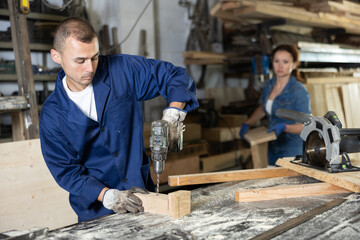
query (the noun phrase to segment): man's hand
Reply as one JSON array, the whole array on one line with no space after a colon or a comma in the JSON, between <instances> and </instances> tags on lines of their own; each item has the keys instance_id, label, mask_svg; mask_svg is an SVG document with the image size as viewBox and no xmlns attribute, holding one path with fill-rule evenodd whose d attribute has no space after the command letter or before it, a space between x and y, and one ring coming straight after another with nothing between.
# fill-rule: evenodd
<instances>
[{"instance_id":1,"label":"man's hand","mask_svg":"<svg viewBox=\"0 0 360 240\"><path fill-rule=\"evenodd\" d=\"M183 122L186 116L187 112L183 110L173 107L168 107L163 111L163 115L162 120L169 122L170 135L170 139L169 146L170 151L178 151L181 149L177 149L177 142L183 131L181 122Z\"/></svg>"},{"instance_id":2,"label":"man's hand","mask_svg":"<svg viewBox=\"0 0 360 240\"><path fill-rule=\"evenodd\" d=\"M279 136L286 128L286 124L284 123L280 123L276 124L271 128L268 131L268 133L272 131L274 131L275 132L277 137L279 137Z\"/></svg>"},{"instance_id":3,"label":"man's hand","mask_svg":"<svg viewBox=\"0 0 360 240\"><path fill-rule=\"evenodd\" d=\"M134 213L139 212L143 212L144 210L141 199L134 195L131 191L125 190L121 191L116 189L108 189L105 193L103 199L103 206L108 209L112 210L116 213L123 213L130 212Z\"/></svg>"}]
</instances>

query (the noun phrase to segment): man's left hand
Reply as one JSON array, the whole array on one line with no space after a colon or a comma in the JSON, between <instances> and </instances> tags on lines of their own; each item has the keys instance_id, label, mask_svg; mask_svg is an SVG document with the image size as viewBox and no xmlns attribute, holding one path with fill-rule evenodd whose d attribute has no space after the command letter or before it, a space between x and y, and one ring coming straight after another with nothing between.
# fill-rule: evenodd
<instances>
[{"instance_id":1,"label":"man's left hand","mask_svg":"<svg viewBox=\"0 0 360 240\"><path fill-rule=\"evenodd\" d=\"M278 123L268 130L268 133L272 131L274 131L275 132L277 137L279 137L280 134L284 131L285 131L286 127L286 124L284 123Z\"/></svg>"}]
</instances>

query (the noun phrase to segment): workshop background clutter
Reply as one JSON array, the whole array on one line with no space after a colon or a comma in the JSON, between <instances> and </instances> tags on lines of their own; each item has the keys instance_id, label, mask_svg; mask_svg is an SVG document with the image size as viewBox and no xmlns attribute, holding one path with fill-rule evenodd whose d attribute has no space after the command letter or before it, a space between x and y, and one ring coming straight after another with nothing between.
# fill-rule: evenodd
<instances>
[{"instance_id":1,"label":"workshop background clutter","mask_svg":"<svg viewBox=\"0 0 360 240\"><path fill-rule=\"evenodd\" d=\"M92 24L100 39L100 54L128 54L163 60L185 68L196 84L199 106L195 111L188 113L184 121L183 148L180 152L171 152L167 154L164 171L159 175L160 193L166 194L179 190L195 190L191 198L199 204L212 193L195 189L203 187L202 183L181 188L180 179L175 187L170 184L170 176L215 173L223 171L254 170L264 171L268 168L267 143L276 139L276 134L266 132L267 119L258 120L243 140L238 135L242 125L259 105L259 99L265 83L274 76L270 56L275 45L288 44L296 46L300 53L299 77L309 94L312 116L323 116L329 111L334 111L342 124L342 128L360 128L360 2L347 0L275 0L175 0L102 0L29 0L29 6L21 6L20 0L15 0L12 7L4 0L0 4L0 191L7 194L0 198L0 234L12 230L27 231L37 226L41 234L77 223L77 218L68 201L68 194L56 184L46 166L41 153L38 128L38 116L44 102L54 89L56 77L61 67L51 60L50 53L55 28L60 21L71 16L85 18ZM167 105L167 101L160 97L142 103L144 115L144 136L146 152L150 156L151 122L161 119L163 110ZM268 173L273 177L281 177L281 183L286 185L286 176L295 185L299 176L299 183L319 183L323 181L338 181L328 175L324 178L309 174L304 170L287 167L287 162L277 169L286 172L279 175ZM231 193L237 194L230 205L239 204L255 197L246 188L246 182L241 182L241 191L230 187ZM360 185L359 177L351 175L355 183L349 188L339 186L335 190L326 186L338 194L357 193ZM350 158L355 166L360 165L360 153L350 153ZM252 227L249 219L245 226L237 226L237 233ZM24 45L30 50L30 57L21 52ZM249 186L255 188L262 185L249 180ZM151 176L156 184L157 178L151 166ZM32 63L18 69L15 64ZM226 201L230 201L227 194L219 193ZM9 19L21 15L24 21ZM310 198L315 195L315 190L308 190ZM276 180L263 186L276 186ZM192 211L199 205L185 206ZM18 21L23 24L15 25L10 21ZM172 201L165 197L165 205ZM20 55L20 60L15 59L14 54ZM218 189L211 185L215 195ZM200 210L207 215L203 205ZM249 179L260 179L268 177L255 177ZM297 215L292 212L286 217ZM195 211L194 216L202 215ZM308 205L302 209L310 210ZM13 14L11 8L17 9Z\"/></svg>"}]
</instances>

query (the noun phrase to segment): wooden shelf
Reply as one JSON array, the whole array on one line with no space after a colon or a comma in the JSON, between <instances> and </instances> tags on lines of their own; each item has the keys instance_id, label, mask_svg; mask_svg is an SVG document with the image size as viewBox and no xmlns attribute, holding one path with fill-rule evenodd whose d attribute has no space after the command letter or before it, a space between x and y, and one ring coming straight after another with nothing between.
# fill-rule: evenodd
<instances>
[{"instance_id":1,"label":"wooden shelf","mask_svg":"<svg viewBox=\"0 0 360 240\"><path fill-rule=\"evenodd\" d=\"M51 48L52 50L52 44L33 43L30 43L30 50L33 51L50 51ZM0 49L14 50L13 49L13 43L9 41L9 42L4 41L0 41Z\"/></svg>"},{"instance_id":2,"label":"wooden shelf","mask_svg":"<svg viewBox=\"0 0 360 240\"><path fill-rule=\"evenodd\" d=\"M39 20L50 21L55 21L59 22L67 18L67 16L61 16L49 14L35 13L37 12L30 12L27 16L26 14L27 19ZM8 9L0 9L0 16L5 17L9 17L9 13Z\"/></svg>"},{"instance_id":3,"label":"wooden shelf","mask_svg":"<svg viewBox=\"0 0 360 240\"><path fill-rule=\"evenodd\" d=\"M51 75L46 75L34 74L33 76L35 81L56 81L57 74ZM17 77L16 74L0 74L0 82L8 82L17 81Z\"/></svg>"}]
</instances>

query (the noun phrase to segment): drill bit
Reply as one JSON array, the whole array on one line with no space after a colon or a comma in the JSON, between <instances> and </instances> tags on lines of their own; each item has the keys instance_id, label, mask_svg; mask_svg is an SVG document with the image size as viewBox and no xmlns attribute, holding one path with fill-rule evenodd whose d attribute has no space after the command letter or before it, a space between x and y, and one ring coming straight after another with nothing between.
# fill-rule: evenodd
<instances>
[{"instance_id":1,"label":"drill bit","mask_svg":"<svg viewBox=\"0 0 360 240\"><path fill-rule=\"evenodd\" d=\"M157 174L157 183L156 196L158 196L159 190L159 174Z\"/></svg>"}]
</instances>

